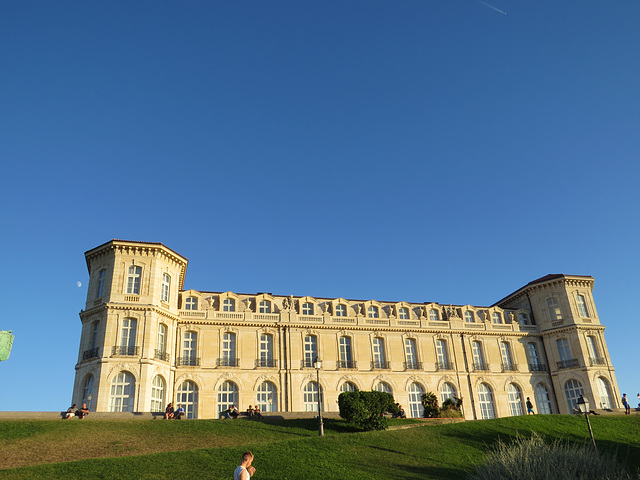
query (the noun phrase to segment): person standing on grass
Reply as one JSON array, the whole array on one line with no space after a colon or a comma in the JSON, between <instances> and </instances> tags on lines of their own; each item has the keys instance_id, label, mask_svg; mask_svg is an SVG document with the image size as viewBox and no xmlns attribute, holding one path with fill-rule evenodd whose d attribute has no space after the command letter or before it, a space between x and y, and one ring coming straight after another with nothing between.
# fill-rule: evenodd
<instances>
[{"instance_id":1,"label":"person standing on grass","mask_svg":"<svg viewBox=\"0 0 640 480\"><path fill-rule=\"evenodd\" d=\"M630 405L629 405L627 397L625 392L625 394L623 394L622 401L623 406L625 409L625 414L630 414Z\"/></svg>"},{"instance_id":2,"label":"person standing on grass","mask_svg":"<svg viewBox=\"0 0 640 480\"><path fill-rule=\"evenodd\" d=\"M527 397L526 404L527 411L527 415L532 414L534 414L533 405L531 401L530 402L530 397Z\"/></svg>"},{"instance_id":3,"label":"person standing on grass","mask_svg":"<svg viewBox=\"0 0 640 480\"><path fill-rule=\"evenodd\" d=\"M241 464L235 469L234 474L234 480L249 480L251 476L255 473L255 467L251 466L254 456L250 451L246 451L242 457Z\"/></svg>"}]
</instances>

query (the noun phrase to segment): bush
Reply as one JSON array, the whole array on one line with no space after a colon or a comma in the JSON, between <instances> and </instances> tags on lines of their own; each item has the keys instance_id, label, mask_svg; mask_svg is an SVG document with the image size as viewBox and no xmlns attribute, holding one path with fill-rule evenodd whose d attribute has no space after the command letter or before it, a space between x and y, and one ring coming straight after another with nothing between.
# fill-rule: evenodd
<instances>
[{"instance_id":1,"label":"bush","mask_svg":"<svg viewBox=\"0 0 640 480\"><path fill-rule=\"evenodd\" d=\"M458 398L454 397L455 398L447 398L442 404L439 414L440 418L457 418L462 417L461 404L462 406L462 400Z\"/></svg>"},{"instance_id":2,"label":"bush","mask_svg":"<svg viewBox=\"0 0 640 480\"><path fill-rule=\"evenodd\" d=\"M338 400L340 412L340 416L363 430L383 430L387 428L388 424L387 420L384 416L384 412L397 413L398 409L391 394L385 392L367 391L359 391L355 392L344 392L339 395Z\"/></svg>"},{"instance_id":3,"label":"bush","mask_svg":"<svg viewBox=\"0 0 640 480\"><path fill-rule=\"evenodd\" d=\"M438 401L437 396L432 392L428 392L422 395L421 402L424 408L424 412L423 416L426 418L434 418L439 416L439 412Z\"/></svg>"},{"instance_id":4,"label":"bush","mask_svg":"<svg viewBox=\"0 0 640 480\"><path fill-rule=\"evenodd\" d=\"M563 480L570 479L593 480L630 480L637 477L633 477L620 466L612 456L599 454L591 446L581 445L572 445L556 440L547 445L542 438L534 433L530 439L519 437L512 443L508 445L499 440L491 452L486 455L486 463L477 467L477 471L469 476L469 480Z\"/></svg>"}]
</instances>

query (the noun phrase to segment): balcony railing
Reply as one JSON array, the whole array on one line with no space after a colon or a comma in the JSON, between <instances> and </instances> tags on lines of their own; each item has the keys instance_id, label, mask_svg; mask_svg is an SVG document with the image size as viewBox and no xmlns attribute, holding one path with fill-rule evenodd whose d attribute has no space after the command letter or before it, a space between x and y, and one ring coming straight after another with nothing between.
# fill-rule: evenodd
<instances>
[{"instance_id":1,"label":"balcony railing","mask_svg":"<svg viewBox=\"0 0 640 480\"><path fill-rule=\"evenodd\" d=\"M532 372L544 372L548 371L548 367L544 364L537 363L535 364L529 364L529 370Z\"/></svg>"},{"instance_id":2,"label":"balcony railing","mask_svg":"<svg viewBox=\"0 0 640 480\"><path fill-rule=\"evenodd\" d=\"M590 362L591 366L600 365L606 365L606 359L603 357L590 357Z\"/></svg>"},{"instance_id":3,"label":"balcony railing","mask_svg":"<svg viewBox=\"0 0 640 480\"><path fill-rule=\"evenodd\" d=\"M83 360L87 360L93 358L99 357L99 348L92 348L94 349L90 349L83 352L83 356L82 358Z\"/></svg>"},{"instance_id":4,"label":"balcony railing","mask_svg":"<svg viewBox=\"0 0 640 480\"><path fill-rule=\"evenodd\" d=\"M439 361L435 363L436 367L436 370L440 371L443 370L447 371L451 370L455 370L454 369L453 363L444 361Z\"/></svg>"},{"instance_id":5,"label":"balcony railing","mask_svg":"<svg viewBox=\"0 0 640 480\"><path fill-rule=\"evenodd\" d=\"M502 364L502 371L505 372L514 372L518 371L518 366L515 364Z\"/></svg>"},{"instance_id":6,"label":"balcony railing","mask_svg":"<svg viewBox=\"0 0 640 480\"><path fill-rule=\"evenodd\" d=\"M379 360L375 360L371 362L371 369L389 369L389 365L386 359L381 359Z\"/></svg>"},{"instance_id":7,"label":"balcony railing","mask_svg":"<svg viewBox=\"0 0 640 480\"><path fill-rule=\"evenodd\" d=\"M276 359L268 358L262 358L260 359L256 359L255 365L256 367L275 368L278 366L278 362Z\"/></svg>"},{"instance_id":8,"label":"balcony railing","mask_svg":"<svg viewBox=\"0 0 640 480\"><path fill-rule=\"evenodd\" d=\"M218 358L216 362L216 366L219 367L238 367L239 365L239 359L237 358Z\"/></svg>"},{"instance_id":9,"label":"balcony railing","mask_svg":"<svg viewBox=\"0 0 640 480\"><path fill-rule=\"evenodd\" d=\"M557 368L558 370L563 369L574 368L579 367L579 364L578 359L573 359L558 361L557 364Z\"/></svg>"},{"instance_id":10,"label":"balcony railing","mask_svg":"<svg viewBox=\"0 0 640 480\"><path fill-rule=\"evenodd\" d=\"M200 357L188 356L180 356L176 358L176 365L179 366L200 366Z\"/></svg>"},{"instance_id":11,"label":"balcony railing","mask_svg":"<svg viewBox=\"0 0 640 480\"><path fill-rule=\"evenodd\" d=\"M404 362L404 369L407 370L422 370L423 368L422 362L412 361L414 362Z\"/></svg>"},{"instance_id":12,"label":"balcony railing","mask_svg":"<svg viewBox=\"0 0 640 480\"><path fill-rule=\"evenodd\" d=\"M163 350L155 349L155 359L156 359L160 360L169 362L170 357L169 353Z\"/></svg>"},{"instance_id":13,"label":"balcony railing","mask_svg":"<svg viewBox=\"0 0 640 480\"><path fill-rule=\"evenodd\" d=\"M479 363L478 362L474 362L473 365L474 371L487 371L490 369L489 368L488 364L483 362Z\"/></svg>"},{"instance_id":14,"label":"balcony railing","mask_svg":"<svg viewBox=\"0 0 640 480\"><path fill-rule=\"evenodd\" d=\"M113 348L112 355L117 356L134 356L138 355L139 347L137 346L114 346Z\"/></svg>"},{"instance_id":15,"label":"balcony railing","mask_svg":"<svg viewBox=\"0 0 640 480\"><path fill-rule=\"evenodd\" d=\"M337 368L340 369L356 369L357 365L355 361L353 360L338 360L336 363Z\"/></svg>"}]
</instances>

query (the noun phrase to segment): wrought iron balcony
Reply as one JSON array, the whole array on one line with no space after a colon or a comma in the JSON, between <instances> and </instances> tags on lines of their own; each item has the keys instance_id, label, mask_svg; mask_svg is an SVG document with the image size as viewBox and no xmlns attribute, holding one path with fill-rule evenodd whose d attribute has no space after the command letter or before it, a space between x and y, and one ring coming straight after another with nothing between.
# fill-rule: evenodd
<instances>
[{"instance_id":1,"label":"wrought iron balcony","mask_svg":"<svg viewBox=\"0 0 640 480\"><path fill-rule=\"evenodd\" d=\"M474 371L487 371L490 369L489 368L488 364L484 362L478 363L479 362L474 362L473 365Z\"/></svg>"},{"instance_id":2,"label":"wrought iron balcony","mask_svg":"<svg viewBox=\"0 0 640 480\"><path fill-rule=\"evenodd\" d=\"M169 353L163 350L155 349L155 359L156 359L169 362L168 361L170 360L170 356Z\"/></svg>"},{"instance_id":3,"label":"wrought iron balcony","mask_svg":"<svg viewBox=\"0 0 640 480\"><path fill-rule=\"evenodd\" d=\"M99 348L94 348L84 351L83 353L82 360L87 360L93 358L99 357Z\"/></svg>"},{"instance_id":4,"label":"wrought iron balcony","mask_svg":"<svg viewBox=\"0 0 640 480\"><path fill-rule=\"evenodd\" d=\"M412 361L414 362L404 362L404 369L407 370L422 370L423 368L422 362Z\"/></svg>"},{"instance_id":5,"label":"wrought iron balcony","mask_svg":"<svg viewBox=\"0 0 640 480\"><path fill-rule=\"evenodd\" d=\"M578 359L573 358L575 359L564 360L557 362L557 368L558 370L563 369L574 368L579 367L579 364Z\"/></svg>"},{"instance_id":6,"label":"wrought iron balcony","mask_svg":"<svg viewBox=\"0 0 640 480\"><path fill-rule=\"evenodd\" d=\"M200 357L190 356L178 356L176 359L176 365L179 366L200 366Z\"/></svg>"},{"instance_id":7,"label":"wrought iron balcony","mask_svg":"<svg viewBox=\"0 0 640 480\"><path fill-rule=\"evenodd\" d=\"M216 362L216 366L219 367L238 367L239 365L239 358L228 358L222 357L224 358L218 358Z\"/></svg>"},{"instance_id":8,"label":"wrought iron balcony","mask_svg":"<svg viewBox=\"0 0 640 480\"><path fill-rule=\"evenodd\" d=\"M375 370L378 369L388 369L390 368L388 363L386 359L382 359L378 360L375 360L371 362L371 369Z\"/></svg>"},{"instance_id":9,"label":"wrought iron balcony","mask_svg":"<svg viewBox=\"0 0 640 480\"><path fill-rule=\"evenodd\" d=\"M336 363L338 369L356 369L357 365L355 361L353 360L338 360Z\"/></svg>"},{"instance_id":10,"label":"wrought iron balcony","mask_svg":"<svg viewBox=\"0 0 640 480\"><path fill-rule=\"evenodd\" d=\"M590 362L591 366L600 365L606 365L606 359L603 357L590 357Z\"/></svg>"},{"instance_id":11,"label":"wrought iron balcony","mask_svg":"<svg viewBox=\"0 0 640 480\"><path fill-rule=\"evenodd\" d=\"M440 371L443 370L447 371L454 370L454 368L453 363L449 362L439 361L435 363L436 367L436 370Z\"/></svg>"},{"instance_id":12,"label":"wrought iron balcony","mask_svg":"<svg viewBox=\"0 0 640 480\"><path fill-rule=\"evenodd\" d=\"M256 359L255 366L258 367L275 368L278 366L278 362L276 359L270 358L262 358L260 359Z\"/></svg>"},{"instance_id":13,"label":"wrought iron balcony","mask_svg":"<svg viewBox=\"0 0 640 480\"><path fill-rule=\"evenodd\" d=\"M138 355L139 347L137 346L114 346L113 348L112 355L117 356L136 356Z\"/></svg>"},{"instance_id":14,"label":"wrought iron balcony","mask_svg":"<svg viewBox=\"0 0 640 480\"><path fill-rule=\"evenodd\" d=\"M532 372L544 372L548 371L548 366L545 364L535 363L537 364L529 364L529 370Z\"/></svg>"},{"instance_id":15,"label":"wrought iron balcony","mask_svg":"<svg viewBox=\"0 0 640 480\"><path fill-rule=\"evenodd\" d=\"M514 372L518 371L518 367L516 364L510 363L512 364L502 364L502 371L505 372Z\"/></svg>"}]
</instances>

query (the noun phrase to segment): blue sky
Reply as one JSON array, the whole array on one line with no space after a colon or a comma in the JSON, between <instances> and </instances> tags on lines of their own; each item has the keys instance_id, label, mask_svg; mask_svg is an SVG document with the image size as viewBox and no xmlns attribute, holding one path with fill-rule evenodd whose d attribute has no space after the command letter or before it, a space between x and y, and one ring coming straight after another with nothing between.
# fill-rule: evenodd
<instances>
[{"instance_id":1,"label":"blue sky","mask_svg":"<svg viewBox=\"0 0 640 480\"><path fill-rule=\"evenodd\" d=\"M82 253L113 238L161 242L190 259L185 288L401 301L488 305L548 272L595 276L595 298L621 389L634 398L640 387L638 368L638 248L640 84L638 1L414 0L47 2L7 0L0 7L0 139L1 287L3 311L0 327L17 335L10 359L0 363L0 410L60 410L71 398L88 273Z\"/></svg>"}]
</instances>

